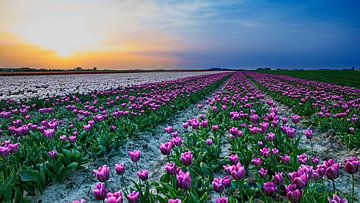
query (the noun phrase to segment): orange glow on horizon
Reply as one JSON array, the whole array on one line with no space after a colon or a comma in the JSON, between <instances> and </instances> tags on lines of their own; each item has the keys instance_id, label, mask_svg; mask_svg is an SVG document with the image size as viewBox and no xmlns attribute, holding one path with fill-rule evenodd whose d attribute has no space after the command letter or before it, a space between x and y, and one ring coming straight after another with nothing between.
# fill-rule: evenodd
<instances>
[{"instance_id":1,"label":"orange glow on horizon","mask_svg":"<svg viewBox=\"0 0 360 203\"><path fill-rule=\"evenodd\" d=\"M156 4L151 1L127 1L121 2L93 1L89 2L37 0L29 4L24 0L4 1L0 0L0 11L2 15L0 21L0 67L62 68L66 69L80 66L86 68L98 67L100 69L166 68L175 66L178 60L168 52L182 50L181 46L175 43L172 35L165 33L160 27L147 25L142 16L147 16L146 20L150 21L161 18Z\"/></svg>"},{"instance_id":2,"label":"orange glow on horizon","mask_svg":"<svg viewBox=\"0 0 360 203\"><path fill-rule=\"evenodd\" d=\"M175 64L176 62L175 58L158 56L151 54L152 44L138 44L129 42L118 49L107 51L107 50L87 52L65 53L60 53L56 51L47 49L33 44L28 43L16 36L2 32L0 35L0 55L1 67L24 67L47 68L56 68L67 69L79 66L86 68L97 67L100 69L126 69L149 68L161 68L165 66ZM166 50L166 46L160 46L159 42L157 42L158 50L162 49Z\"/></svg>"}]
</instances>

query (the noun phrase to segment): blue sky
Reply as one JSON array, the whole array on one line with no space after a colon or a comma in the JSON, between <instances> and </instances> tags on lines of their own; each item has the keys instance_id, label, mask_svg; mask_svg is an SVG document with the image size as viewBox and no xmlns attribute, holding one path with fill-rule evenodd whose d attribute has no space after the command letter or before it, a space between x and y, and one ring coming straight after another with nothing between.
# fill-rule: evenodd
<instances>
[{"instance_id":1,"label":"blue sky","mask_svg":"<svg viewBox=\"0 0 360 203\"><path fill-rule=\"evenodd\" d=\"M79 66L117 69L146 68L208 68L212 67L247 68L267 67L278 68L348 68L352 66L360 67L360 1L310 0L297 1L243 0L210 0L169 0L165 1L155 0L65 0L60 1L44 0L33 0L30 5L27 0L0 0L0 67L19 66L68 68Z\"/></svg>"},{"instance_id":2,"label":"blue sky","mask_svg":"<svg viewBox=\"0 0 360 203\"><path fill-rule=\"evenodd\" d=\"M173 33L182 37L183 43L190 43L197 48L175 54L179 57L191 62L191 66L257 67L294 67L307 68L330 67L336 68L360 65L360 3L356 1L332 1L328 0L314 1L274 1L265 0L261 1L213 1L201 2L197 5L192 1L175 1L176 6L187 8L180 12L184 21L189 20L189 24L183 27L174 27ZM170 2L169 7L174 7L174 2Z\"/></svg>"}]
</instances>

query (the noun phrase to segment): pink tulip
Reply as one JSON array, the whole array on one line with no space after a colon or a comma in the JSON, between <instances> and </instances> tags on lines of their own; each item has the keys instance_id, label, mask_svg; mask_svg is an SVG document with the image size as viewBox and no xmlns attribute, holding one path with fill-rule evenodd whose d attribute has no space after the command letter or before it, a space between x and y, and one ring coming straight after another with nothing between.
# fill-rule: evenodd
<instances>
[{"instance_id":1,"label":"pink tulip","mask_svg":"<svg viewBox=\"0 0 360 203\"><path fill-rule=\"evenodd\" d=\"M191 165L193 160L193 156L191 152L192 151L187 151L189 152L185 152L181 154L180 160L185 166L189 166Z\"/></svg>"},{"instance_id":2,"label":"pink tulip","mask_svg":"<svg viewBox=\"0 0 360 203\"><path fill-rule=\"evenodd\" d=\"M140 156L140 151L136 150L135 150L131 152L129 152L130 159L134 162L137 162L139 160Z\"/></svg>"},{"instance_id":3,"label":"pink tulip","mask_svg":"<svg viewBox=\"0 0 360 203\"><path fill-rule=\"evenodd\" d=\"M98 170L93 170L93 171L96 175L97 179L101 182L105 182L105 181L109 180L110 174L110 170L108 166L104 165L103 166L98 168Z\"/></svg>"}]
</instances>

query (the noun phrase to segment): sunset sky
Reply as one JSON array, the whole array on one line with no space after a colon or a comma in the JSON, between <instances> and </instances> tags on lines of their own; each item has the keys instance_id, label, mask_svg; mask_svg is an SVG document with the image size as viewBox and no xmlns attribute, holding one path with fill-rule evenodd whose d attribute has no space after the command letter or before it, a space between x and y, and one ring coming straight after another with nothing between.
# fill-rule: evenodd
<instances>
[{"instance_id":1,"label":"sunset sky","mask_svg":"<svg viewBox=\"0 0 360 203\"><path fill-rule=\"evenodd\" d=\"M360 1L341 0L306 0L302 1L238 0L217 1L175 0L159 1L151 0L0 0L0 67L70 68L81 66L85 68L97 67L101 69L194 68L227 67L254 68L258 67L305 68L337 68L360 67Z\"/></svg>"}]
</instances>

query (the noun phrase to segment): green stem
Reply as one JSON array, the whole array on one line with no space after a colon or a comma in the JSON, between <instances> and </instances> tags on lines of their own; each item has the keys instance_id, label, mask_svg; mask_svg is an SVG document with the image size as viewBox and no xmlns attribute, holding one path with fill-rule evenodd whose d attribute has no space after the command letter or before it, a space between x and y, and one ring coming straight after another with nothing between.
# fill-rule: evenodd
<instances>
[{"instance_id":1,"label":"green stem","mask_svg":"<svg viewBox=\"0 0 360 203\"><path fill-rule=\"evenodd\" d=\"M332 180L333 187L334 193L336 193L336 189L334 180Z\"/></svg>"}]
</instances>

